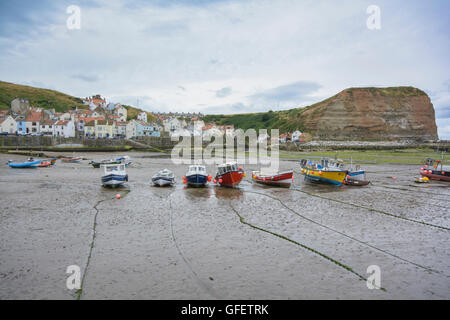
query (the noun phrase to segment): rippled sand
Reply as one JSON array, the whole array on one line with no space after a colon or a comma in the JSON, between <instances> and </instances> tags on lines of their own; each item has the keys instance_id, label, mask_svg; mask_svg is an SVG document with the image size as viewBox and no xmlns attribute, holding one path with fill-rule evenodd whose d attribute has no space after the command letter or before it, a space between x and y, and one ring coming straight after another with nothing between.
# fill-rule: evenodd
<instances>
[{"instance_id":1,"label":"rippled sand","mask_svg":"<svg viewBox=\"0 0 450 320\"><path fill-rule=\"evenodd\" d=\"M450 206L450 184L437 182L426 185L414 184L419 167L409 165L381 166L364 166L373 184L367 187L340 187L313 185L303 181L297 161L281 161L281 169L292 169L296 171L294 184L290 190L251 184L250 171L258 168L244 165L248 175L238 190L213 186L191 189L182 184L181 177L185 174L186 166L175 165L168 159L148 157L149 153L129 153L134 163L128 170L129 182L125 188L112 190L101 187L102 170L92 168L87 161L76 164L57 163L53 168L29 169L9 169L5 163L10 159L24 160L21 156L0 154L0 299L77 299L77 292L66 288L66 266L79 265L84 275L81 299L321 299L450 299L450 222L448 217ZM150 186L151 175L164 168L172 169L179 179L173 188L159 188ZM368 265L378 265L381 269L381 285L385 290L369 290L366 285ZM85 153L84 157L98 159L117 155ZM121 199L114 199L117 193L122 195ZM215 172L209 167L209 175Z\"/></svg>"}]
</instances>

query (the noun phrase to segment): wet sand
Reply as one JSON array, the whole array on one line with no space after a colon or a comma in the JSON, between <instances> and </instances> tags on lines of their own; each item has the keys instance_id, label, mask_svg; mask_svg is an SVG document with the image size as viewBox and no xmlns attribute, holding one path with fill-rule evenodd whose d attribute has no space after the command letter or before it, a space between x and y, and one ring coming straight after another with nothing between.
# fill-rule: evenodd
<instances>
[{"instance_id":1,"label":"wet sand","mask_svg":"<svg viewBox=\"0 0 450 320\"><path fill-rule=\"evenodd\" d=\"M84 279L80 299L450 299L450 184L441 182L420 185L413 182L418 173L418 165L364 165L368 178L374 183L366 187L337 187L311 184L304 181L297 161L281 161L281 169L295 169L295 184L289 189L252 185L250 173L256 166L244 165L247 175L239 189L229 189L210 185L206 188L188 188L180 181L188 166L173 164L170 159L152 158L150 153L129 153L134 163L127 169L129 181L125 188L105 190L99 181L104 170L91 168L87 160L74 164L58 162L54 168L12 169L5 165L8 159L23 161L24 156L0 154L0 299L78 299L77 291L66 289L66 268L70 265L80 265ZM151 187L151 175L164 168L172 169L178 179L175 187L167 188ZM366 285L368 265L378 265L381 269L381 286L386 290L369 290ZM85 153L78 155L96 160L123 155ZM210 166L207 173L214 175L214 168ZM122 195L122 199L114 199L117 193Z\"/></svg>"}]
</instances>

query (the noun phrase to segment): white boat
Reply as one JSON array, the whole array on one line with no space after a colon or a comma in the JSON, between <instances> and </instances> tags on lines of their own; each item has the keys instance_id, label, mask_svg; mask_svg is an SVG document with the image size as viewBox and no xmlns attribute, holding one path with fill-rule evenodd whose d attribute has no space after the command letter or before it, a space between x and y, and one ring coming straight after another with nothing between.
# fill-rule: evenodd
<instances>
[{"instance_id":1,"label":"white boat","mask_svg":"<svg viewBox=\"0 0 450 320\"><path fill-rule=\"evenodd\" d=\"M101 177L102 185L106 187L115 187L119 186L128 181L128 176L126 172L125 165L125 164L121 163L123 164L113 164L101 165L104 169L104 175Z\"/></svg>"},{"instance_id":2,"label":"white boat","mask_svg":"<svg viewBox=\"0 0 450 320\"><path fill-rule=\"evenodd\" d=\"M154 185L161 186L172 186L175 182L175 177L173 172L167 169L165 169L160 171L152 177L152 182Z\"/></svg>"}]
</instances>

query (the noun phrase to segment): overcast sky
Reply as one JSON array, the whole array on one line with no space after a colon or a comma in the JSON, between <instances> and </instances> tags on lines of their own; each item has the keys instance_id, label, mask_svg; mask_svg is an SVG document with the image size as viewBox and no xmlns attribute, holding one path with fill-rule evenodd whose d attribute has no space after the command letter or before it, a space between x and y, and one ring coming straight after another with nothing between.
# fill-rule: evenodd
<instances>
[{"instance_id":1,"label":"overcast sky","mask_svg":"<svg viewBox=\"0 0 450 320\"><path fill-rule=\"evenodd\" d=\"M310 0L273 1L181 0L137 1L104 0L92 1L20 1L0 1L0 80L58 90L76 96L83 97L99 93L110 101L136 105L149 111L200 111L206 113L237 113L285 109L305 106L329 97L348 87L377 86L414 86L428 92L436 111L440 139L450 139L450 39L450 1L377 1L324 1ZM369 5L378 5L381 15L381 30L370 30L366 24L369 15L366 11ZM66 12L68 5L77 5L80 9L80 29L68 29L66 22L70 15Z\"/></svg>"}]
</instances>

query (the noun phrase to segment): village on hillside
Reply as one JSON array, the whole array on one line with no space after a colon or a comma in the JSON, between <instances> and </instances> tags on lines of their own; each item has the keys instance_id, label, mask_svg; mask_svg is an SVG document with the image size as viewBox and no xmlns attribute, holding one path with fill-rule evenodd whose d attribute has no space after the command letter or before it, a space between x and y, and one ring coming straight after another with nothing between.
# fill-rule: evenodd
<instances>
[{"instance_id":1,"label":"village on hillside","mask_svg":"<svg viewBox=\"0 0 450 320\"><path fill-rule=\"evenodd\" d=\"M53 109L48 109L32 106L28 100L23 98L16 98L10 102L10 110L0 110L0 135L35 136L46 136L70 138L111 139L136 139L142 137L160 137L201 136L207 139L219 135L233 136L235 129L233 125L219 125L214 122L204 123L202 113L169 113L157 112L151 113L153 120L148 119L147 112L142 111L133 119L129 119L127 108L119 103L107 102L105 98L100 95L96 95L82 99L87 108L76 108L63 112L57 112ZM279 135L279 143L294 142L305 142L306 135L297 130L291 133L283 133ZM263 134L258 137L259 141L272 139L268 134Z\"/></svg>"}]
</instances>

